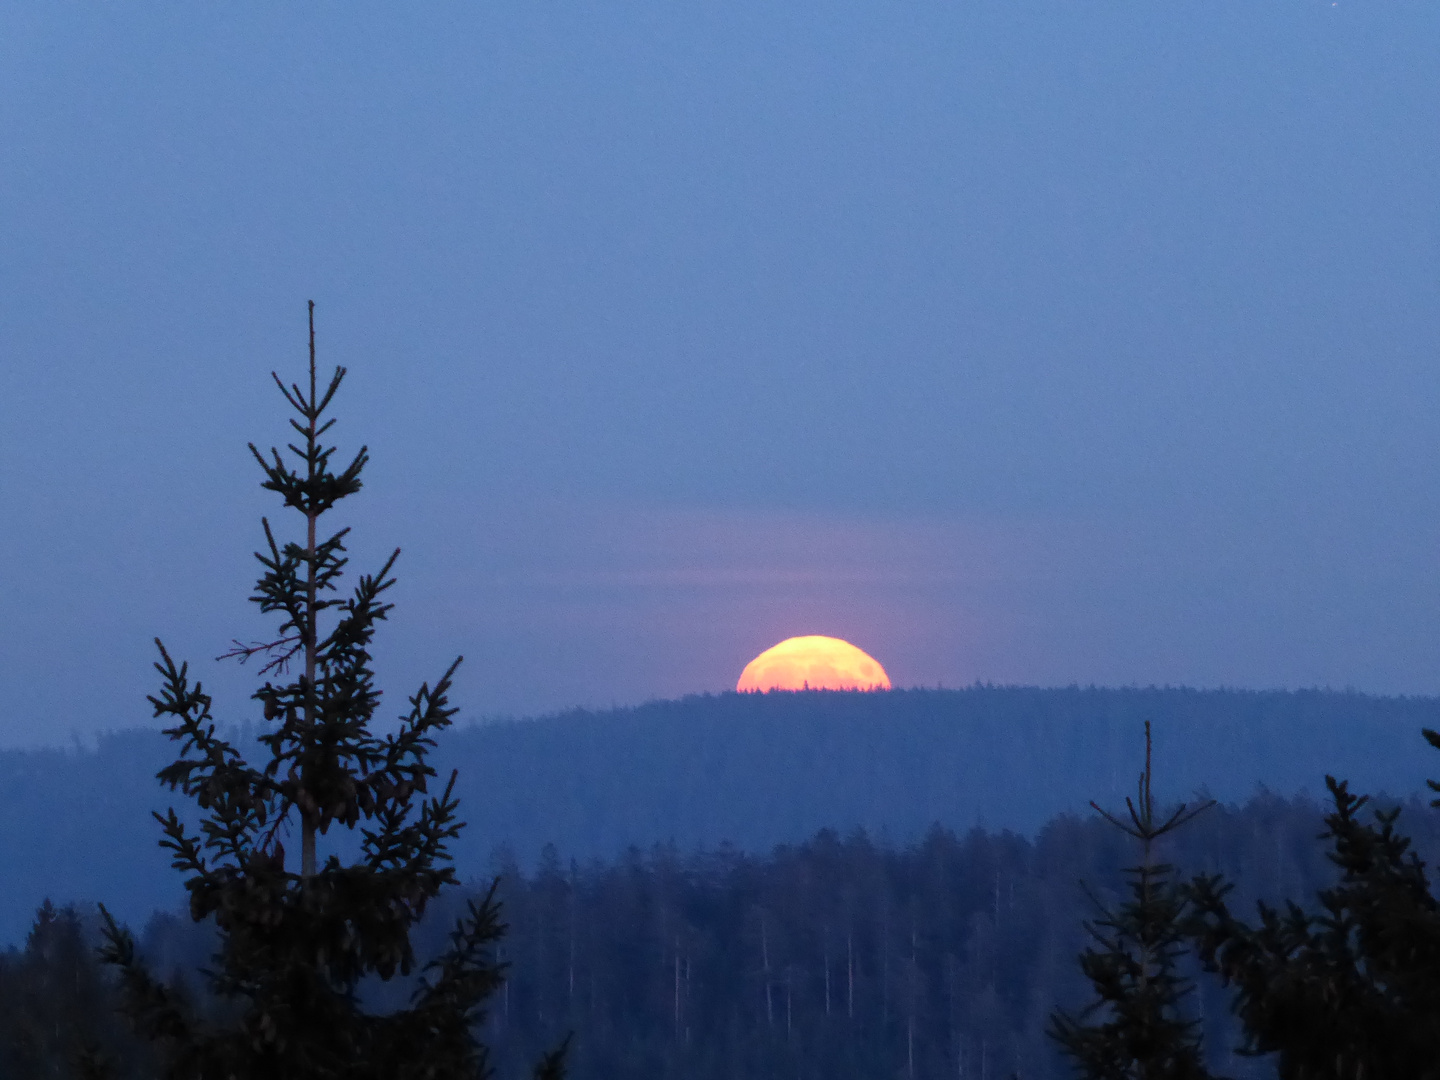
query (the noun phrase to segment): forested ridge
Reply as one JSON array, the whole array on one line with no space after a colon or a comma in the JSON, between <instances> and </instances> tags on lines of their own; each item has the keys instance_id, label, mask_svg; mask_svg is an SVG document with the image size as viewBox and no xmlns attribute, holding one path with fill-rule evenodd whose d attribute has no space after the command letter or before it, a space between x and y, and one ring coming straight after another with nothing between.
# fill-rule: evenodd
<instances>
[{"instance_id":1,"label":"forested ridge","mask_svg":"<svg viewBox=\"0 0 1440 1080\"><path fill-rule=\"evenodd\" d=\"M865 834L827 831L761 855L728 848L686 852L669 846L632 850L617 860L579 864L548 850L529 872L503 854L463 891L472 896L497 872L508 930L499 954L511 967L484 1025L500 1075L519 1076L538 1053L572 1030L571 1076L584 1080L737 1077L1058 1077L1072 1075L1043 1031L1054 1008L1079 1006L1087 990L1074 959L1084 943L1082 921L1095 913L1081 882L1103 901L1114 897L1133 852L1123 837L1094 815L1056 817L1030 838L1007 831L933 829L914 844L890 845ZM1260 898L1307 897L1336 878L1319 843L1321 807L1310 800L1261 795L1239 806L1219 806L1173 837L1163 854L1187 872L1221 872L1239 883L1238 909ZM61 1050L52 1033L103 1017L107 981L74 943L93 934L93 919L82 905L67 947L64 917L49 912L29 941L0 959L6 1077L50 1076ZM142 951L162 970L192 970L205 962L212 938L182 915L153 916L142 936ZM1273 1063L1234 1055L1238 1034L1218 983L1202 976L1199 1006L1217 1071L1235 1077L1274 1075ZM1400 817L1425 856L1440 851L1440 815L1416 799ZM434 909L419 931L421 951L436 949L464 897L457 892ZM97 1035L137 1066L143 1052L115 1026L96 1025ZM378 1009L405 999L406 986L371 984L366 999Z\"/></svg>"},{"instance_id":2,"label":"forested ridge","mask_svg":"<svg viewBox=\"0 0 1440 1080\"><path fill-rule=\"evenodd\" d=\"M444 733L433 756L441 776L456 768L465 829L452 848L461 876L476 875L503 846L528 870L548 843L566 860L615 859L629 847L673 842L683 851L727 843L751 853L802 840L829 826L844 835L858 827L903 847L937 823L963 833L976 824L1032 835L1057 813L1085 811L1089 799L1116 802L1131 791L1144 720L1153 720L1163 791L1180 798L1202 788L1227 801L1243 802L1262 786L1287 796L1304 790L1320 798L1327 771L1348 777L1360 789L1404 796L1423 789L1433 763L1412 748L1419 729L1440 727L1440 701L1430 698L1391 698L1330 691L1269 692L1177 689L1023 688L977 686L960 690L698 696L628 708L470 725ZM105 735L89 748L0 751L0 858L7 884L0 896L0 943L23 938L36 906L48 895L58 903L99 899L132 921L180 903L181 887L160 848L151 810L184 803L170 798L153 779L174 753L158 732L136 730Z\"/></svg>"}]
</instances>

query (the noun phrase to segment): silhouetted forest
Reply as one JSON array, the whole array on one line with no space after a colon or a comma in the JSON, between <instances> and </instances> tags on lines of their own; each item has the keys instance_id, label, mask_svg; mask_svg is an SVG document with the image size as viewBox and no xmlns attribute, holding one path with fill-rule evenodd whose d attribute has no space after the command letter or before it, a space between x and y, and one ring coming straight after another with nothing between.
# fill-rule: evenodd
<instances>
[{"instance_id":1,"label":"silhouetted forest","mask_svg":"<svg viewBox=\"0 0 1440 1080\"><path fill-rule=\"evenodd\" d=\"M917 841L936 822L962 834L978 823L1030 836L1056 814L1083 811L1089 798L1114 801L1131 792L1144 719L1153 719L1162 792L1184 798L1200 787L1227 801L1245 801L1261 786L1288 796L1304 790L1320 797L1326 772L1349 777L1358 789L1405 795L1422 789L1433 762L1413 747L1420 727L1440 727L1440 701L1338 693L973 687L963 690L703 696L595 713L578 711L540 719L480 724L444 734L433 758L442 776L458 767L462 814L470 824L453 848L461 877L478 875L497 848L507 847L528 871L548 843L566 860L616 860L628 847L673 842L681 852L728 843L749 853L803 840L828 826L847 836L856 827L894 847ZM0 941L19 942L41 900L85 902L102 896L117 914L134 922L181 902L181 885L160 848L151 809L176 804L153 779L174 753L158 732L132 731L102 737L94 748L0 752L0 863L7 877L0 895Z\"/></svg>"},{"instance_id":2,"label":"silhouetted forest","mask_svg":"<svg viewBox=\"0 0 1440 1080\"><path fill-rule=\"evenodd\" d=\"M501 1076L524 1076L537 1054L569 1030L575 1033L571 1075L578 1080L769 1078L1045 1078L1071 1075L1043 1031L1052 1009L1082 1004L1087 990L1075 961L1092 908L1081 881L1103 902L1114 897L1134 852L1124 836L1096 818L1064 815L1049 822L1031 839L1006 831L932 829L915 843L891 846L864 834L829 831L759 856L728 847L690 854L667 845L583 865L561 859L552 847L529 872L502 855L496 865L509 929L501 949L510 977L485 1024ZM0 957L0 1015L7 1077L55 1076L65 1044L83 1036L108 1049L116 1060L138 1064L140 1050L113 1026L103 1005L109 987L78 943L95 929L88 914L45 913L26 945ZM1161 853L1188 873L1220 872L1238 883L1237 910L1260 898L1308 898L1336 877L1317 837L1322 809L1313 801L1261 795L1238 807L1216 807L1171 839ZM185 971L204 963L210 944L207 928L178 915L153 916L142 937L143 951L159 969ZM1199 1004L1218 1071L1234 1077L1274 1075L1270 1062L1234 1056L1236 1036L1222 990L1204 975ZM1417 802L1406 805L1400 821L1427 859L1440 850L1440 814ZM455 892L430 914L421 929L422 949L436 950L464 898ZM400 1003L407 987L400 983L369 987L372 1007Z\"/></svg>"}]
</instances>

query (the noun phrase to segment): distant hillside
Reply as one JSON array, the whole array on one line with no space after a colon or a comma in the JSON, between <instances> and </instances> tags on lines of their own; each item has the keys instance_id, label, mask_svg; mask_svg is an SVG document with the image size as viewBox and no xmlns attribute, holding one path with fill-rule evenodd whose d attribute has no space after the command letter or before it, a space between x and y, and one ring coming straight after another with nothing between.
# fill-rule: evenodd
<instances>
[{"instance_id":1,"label":"distant hillside","mask_svg":"<svg viewBox=\"0 0 1440 1080\"><path fill-rule=\"evenodd\" d=\"M1154 720L1159 788L1180 798L1203 786L1222 800L1241 801L1262 785L1282 794L1320 791L1326 771L1349 777L1359 789L1409 795L1440 774L1440 756L1424 748L1420 727L1440 727L1440 700L1380 698L1348 693L994 688L956 690L703 696L595 713L578 711L540 719L479 725L451 733L439 750L436 767L460 769L460 792L470 828L455 849L462 877L485 875L499 846L531 864L546 843L579 860L613 856L628 846L673 840L682 847L730 843L749 851L803 838L828 825L843 831L859 826L898 842L915 838L935 822L962 830L978 822L1031 834L1057 812L1080 809L1094 796L1112 801L1130 790L1138 764L1142 721ZM149 811L171 802L152 777L172 751L153 731L106 736L94 750L0 751L0 868L0 942L19 938L41 898L107 901L130 920L182 902L182 889L159 849Z\"/></svg>"}]
</instances>

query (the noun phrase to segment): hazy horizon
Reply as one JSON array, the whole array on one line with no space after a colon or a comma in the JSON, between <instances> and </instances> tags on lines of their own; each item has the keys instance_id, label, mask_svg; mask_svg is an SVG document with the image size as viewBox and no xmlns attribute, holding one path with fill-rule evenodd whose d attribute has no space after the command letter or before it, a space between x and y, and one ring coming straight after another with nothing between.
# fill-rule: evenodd
<instances>
[{"instance_id":1,"label":"hazy horizon","mask_svg":"<svg viewBox=\"0 0 1440 1080\"><path fill-rule=\"evenodd\" d=\"M838 635L880 659L896 684L1334 686L1381 694L1440 694L1440 211L1440 61L1434 5L1317 0L1079 6L1052 0L897 5L619 2L292 6L266 2L223 10L0 3L0 558L0 746L58 744L102 730L148 725L155 635L217 691L221 721L252 719L253 672L211 662L232 639L259 635L248 597L263 513L290 530L244 448L288 436L269 372L303 373L306 300L316 300L320 365L350 368L333 433L342 454L372 448L366 490L347 504L357 573L403 546L394 618L377 639L378 670L393 705L461 653L460 722L723 691L758 652L793 634Z\"/></svg>"}]
</instances>

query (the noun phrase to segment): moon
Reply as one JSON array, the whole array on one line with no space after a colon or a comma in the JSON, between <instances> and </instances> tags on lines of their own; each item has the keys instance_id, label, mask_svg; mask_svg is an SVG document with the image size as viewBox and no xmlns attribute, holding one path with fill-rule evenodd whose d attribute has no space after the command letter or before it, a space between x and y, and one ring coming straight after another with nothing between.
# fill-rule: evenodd
<instances>
[{"instance_id":1,"label":"moon","mask_svg":"<svg viewBox=\"0 0 1440 1080\"><path fill-rule=\"evenodd\" d=\"M891 688L890 679L881 664L859 648L841 639L819 635L791 637L761 653L744 668L736 687L739 692L814 689L837 690L874 690Z\"/></svg>"}]
</instances>

